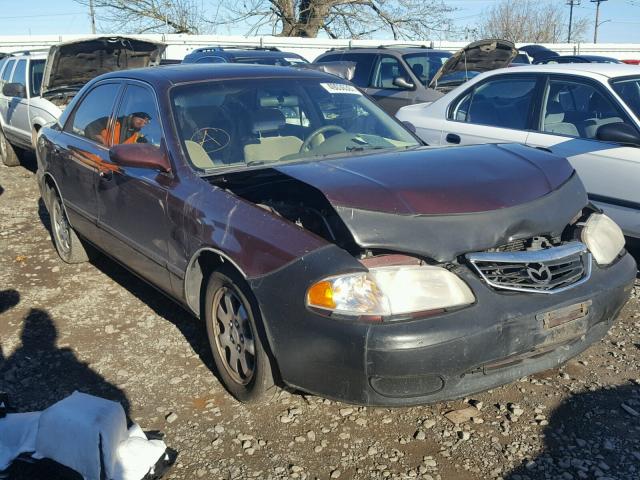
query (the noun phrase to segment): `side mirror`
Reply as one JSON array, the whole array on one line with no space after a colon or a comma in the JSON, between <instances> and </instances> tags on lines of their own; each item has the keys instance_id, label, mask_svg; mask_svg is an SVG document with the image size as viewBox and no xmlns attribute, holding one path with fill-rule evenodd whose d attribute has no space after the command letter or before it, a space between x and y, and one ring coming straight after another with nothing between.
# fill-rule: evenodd
<instances>
[{"instance_id":1,"label":"side mirror","mask_svg":"<svg viewBox=\"0 0 640 480\"><path fill-rule=\"evenodd\" d=\"M402 121L402 124L410 131L415 134L416 134L417 130L414 124L410 122L405 120L406 121Z\"/></svg>"},{"instance_id":2,"label":"side mirror","mask_svg":"<svg viewBox=\"0 0 640 480\"><path fill-rule=\"evenodd\" d=\"M109 151L111 161L118 165L140 168L146 168L160 171L166 173L171 172L171 166L165 148L143 143L135 144L122 144L113 146Z\"/></svg>"},{"instance_id":3,"label":"side mirror","mask_svg":"<svg viewBox=\"0 0 640 480\"><path fill-rule=\"evenodd\" d=\"M596 133L596 137L598 140L636 146L640 147L640 136L636 130L631 126L621 122L616 122L603 125L598 128Z\"/></svg>"},{"instance_id":4,"label":"side mirror","mask_svg":"<svg viewBox=\"0 0 640 480\"><path fill-rule=\"evenodd\" d=\"M4 96L10 97L14 97L25 98L26 96L26 91L25 86L19 83L6 83L3 87L2 92Z\"/></svg>"},{"instance_id":5,"label":"side mirror","mask_svg":"<svg viewBox=\"0 0 640 480\"><path fill-rule=\"evenodd\" d=\"M414 88L414 84L407 81L404 77L398 76L399 77L394 77L393 81L393 85L404 89L412 89Z\"/></svg>"}]
</instances>

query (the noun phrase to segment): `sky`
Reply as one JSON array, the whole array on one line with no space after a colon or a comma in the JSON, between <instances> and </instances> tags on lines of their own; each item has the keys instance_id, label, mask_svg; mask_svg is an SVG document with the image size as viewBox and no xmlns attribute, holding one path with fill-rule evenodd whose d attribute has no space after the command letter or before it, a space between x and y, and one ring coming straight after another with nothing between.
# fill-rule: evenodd
<instances>
[{"instance_id":1,"label":"sky","mask_svg":"<svg viewBox=\"0 0 640 480\"><path fill-rule=\"evenodd\" d=\"M0 35L76 34L85 34L91 31L87 8L71 0L0 0ZM600 21L604 22L599 29L598 38L599 43L640 43L640 0L608 0L601 3L600 14ZM451 15L458 30L463 30L466 26L473 28L476 20L486 8L501 0L444 0L447 4L458 9ZM574 15L591 19L595 19L595 4L588 0L581 0L580 5L574 8ZM215 33L241 35L247 33L243 28L236 31L221 31ZM553 0L565 5L566 0ZM592 25L587 37L592 38ZM210 0L211 5L218 0Z\"/></svg>"}]
</instances>

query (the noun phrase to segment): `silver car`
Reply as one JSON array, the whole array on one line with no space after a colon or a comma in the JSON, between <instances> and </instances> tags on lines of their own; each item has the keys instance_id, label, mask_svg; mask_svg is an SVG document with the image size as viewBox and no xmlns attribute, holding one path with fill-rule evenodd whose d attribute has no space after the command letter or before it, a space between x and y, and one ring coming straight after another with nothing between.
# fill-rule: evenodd
<instances>
[{"instance_id":1,"label":"silver car","mask_svg":"<svg viewBox=\"0 0 640 480\"><path fill-rule=\"evenodd\" d=\"M414 125L419 136L430 145L466 145L470 144L515 142L548 149L559 156L568 158L586 186L591 201L600 207L621 226L628 237L640 238L640 191L638 184L640 173L640 68L631 64L585 64L537 65L495 70L478 76L433 103L403 107L396 116Z\"/></svg>"}]
</instances>

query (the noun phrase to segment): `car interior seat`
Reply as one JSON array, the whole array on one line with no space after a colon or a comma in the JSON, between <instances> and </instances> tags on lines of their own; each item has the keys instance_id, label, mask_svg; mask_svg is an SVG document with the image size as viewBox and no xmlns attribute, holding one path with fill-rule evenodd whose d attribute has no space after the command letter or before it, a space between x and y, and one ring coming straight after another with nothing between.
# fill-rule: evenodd
<instances>
[{"instance_id":1,"label":"car interior seat","mask_svg":"<svg viewBox=\"0 0 640 480\"><path fill-rule=\"evenodd\" d=\"M275 161L285 156L298 153L303 143L301 139L292 135L281 135L281 131L286 124L285 117L281 111L275 108L263 108L256 111L253 117L252 133L257 136L252 143L244 145L244 156L246 162L257 161Z\"/></svg>"},{"instance_id":2,"label":"car interior seat","mask_svg":"<svg viewBox=\"0 0 640 480\"><path fill-rule=\"evenodd\" d=\"M612 123L623 123L623 120L610 102L598 92L594 92L590 95L588 110L591 117L585 121L585 137L593 139L597 138L597 131L600 126Z\"/></svg>"},{"instance_id":3,"label":"car interior seat","mask_svg":"<svg viewBox=\"0 0 640 480\"><path fill-rule=\"evenodd\" d=\"M380 63L380 69L379 76L378 87L383 88L395 88L393 84L393 80L395 76L394 73L394 69L395 65L392 63Z\"/></svg>"},{"instance_id":4,"label":"car interior seat","mask_svg":"<svg viewBox=\"0 0 640 480\"><path fill-rule=\"evenodd\" d=\"M543 130L545 132L579 137L579 132L577 128L574 124L565 121L565 113L563 108L559 101L551 101L547 104L544 117Z\"/></svg>"}]
</instances>

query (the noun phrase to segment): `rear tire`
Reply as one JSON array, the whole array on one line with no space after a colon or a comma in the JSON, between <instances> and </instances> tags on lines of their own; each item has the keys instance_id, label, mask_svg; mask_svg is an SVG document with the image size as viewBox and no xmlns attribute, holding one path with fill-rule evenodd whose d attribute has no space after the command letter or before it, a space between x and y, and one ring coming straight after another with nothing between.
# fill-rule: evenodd
<instances>
[{"instance_id":1,"label":"rear tire","mask_svg":"<svg viewBox=\"0 0 640 480\"><path fill-rule=\"evenodd\" d=\"M207 286L205 297L204 314L209 342L219 376L227 390L238 400L245 403L268 402L279 391L274 382L274 364L271 360L267 351L268 347L257 302L248 285L240 275L231 268L223 266L211 274Z\"/></svg>"},{"instance_id":2,"label":"rear tire","mask_svg":"<svg viewBox=\"0 0 640 480\"><path fill-rule=\"evenodd\" d=\"M20 165L20 161L15 149L9 142L6 138L1 128L0 131L0 157L4 165L7 166L12 167Z\"/></svg>"},{"instance_id":3,"label":"rear tire","mask_svg":"<svg viewBox=\"0 0 640 480\"><path fill-rule=\"evenodd\" d=\"M53 239L58 253L61 259L65 262L71 264L82 263L88 261L89 257L86 249L78 236L69 223L67 216L60 197L54 189L50 189L48 203L50 210L51 227Z\"/></svg>"}]
</instances>

